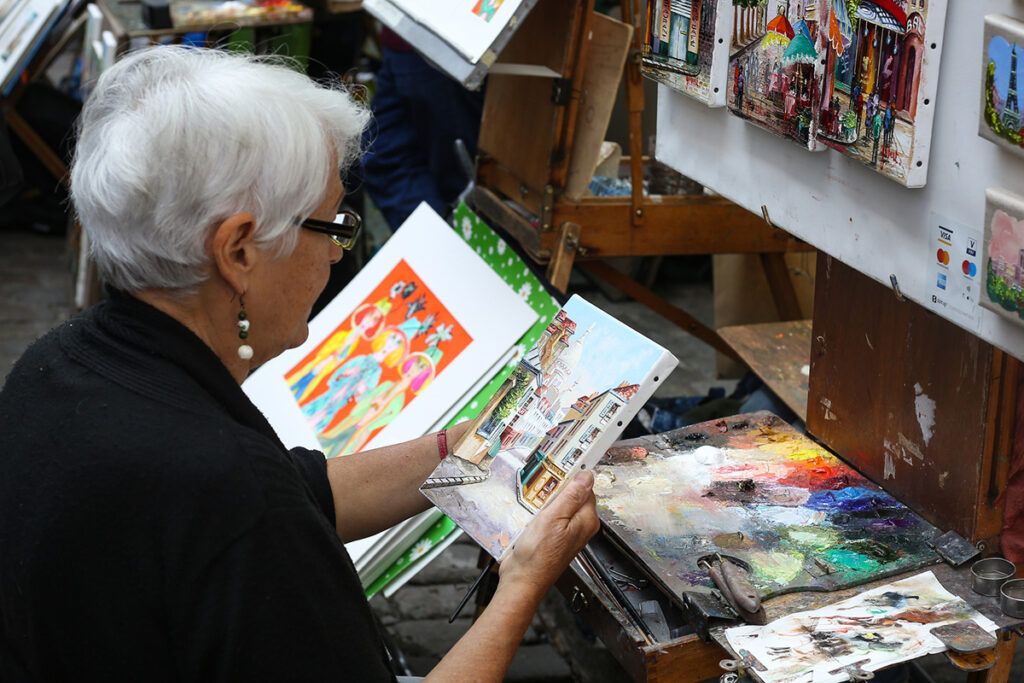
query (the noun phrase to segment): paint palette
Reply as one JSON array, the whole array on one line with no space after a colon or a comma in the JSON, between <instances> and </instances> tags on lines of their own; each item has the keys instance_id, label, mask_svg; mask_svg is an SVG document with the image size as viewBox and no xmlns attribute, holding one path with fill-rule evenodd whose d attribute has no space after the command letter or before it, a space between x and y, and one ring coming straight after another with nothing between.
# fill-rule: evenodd
<instances>
[{"instance_id":1,"label":"paint palette","mask_svg":"<svg viewBox=\"0 0 1024 683\"><path fill-rule=\"evenodd\" d=\"M774 415L762 412L701 424L668 433L620 443L632 454L627 458L608 457L595 469L598 509L610 537L638 560L668 593L677 597L688 591L710 592L714 585L698 565L700 559L716 553L736 559L750 567L754 584L764 598L801 590L837 590L933 564L939 559L928 543L940 534L938 530L877 486Z\"/></svg>"}]
</instances>

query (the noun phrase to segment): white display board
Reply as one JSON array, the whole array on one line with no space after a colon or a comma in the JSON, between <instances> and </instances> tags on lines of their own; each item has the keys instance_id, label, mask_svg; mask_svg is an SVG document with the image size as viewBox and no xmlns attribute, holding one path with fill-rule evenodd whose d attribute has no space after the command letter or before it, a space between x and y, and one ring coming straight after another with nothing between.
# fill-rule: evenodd
<instances>
[{"instance_id":1,"label":"white display board","mask_svg":"<svg viewBox=\"0 0 1024 683\"><path fill-rule=\"evenodd\" d=\"M960 244L961 234L980 235L984 228L986 189L999 186L1024 195L1024 161L977 136L984 57L984 15L997 12L1024 19L1024 4L1015 0L991 0L981 3L958 0L949 4L944 41L938 89L928 182L924 189L905 189L855 161L830 151L814 155L721 109L715 109L659 85L656 158L758 215L765 206L771 222L886 285L894 275L904 296L931 309L1019 359L1024 359L1024 328L970 302L944 307L937 286L936 244L946 230L955 232L954 244Z\"/></svg>"}]
</instances>

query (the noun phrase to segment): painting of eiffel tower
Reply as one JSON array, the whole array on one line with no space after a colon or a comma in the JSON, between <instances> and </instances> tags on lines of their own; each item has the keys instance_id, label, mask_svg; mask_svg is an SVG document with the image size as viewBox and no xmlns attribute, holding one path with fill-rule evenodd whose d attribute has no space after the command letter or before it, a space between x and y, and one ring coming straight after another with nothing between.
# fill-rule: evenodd
<instances>
[{"instance_id":1,"label":"painting of eiffel tower","mask_svg":"<svg viewBox=\"0 0 1024 683\"><path fill-rule=\"evenodd\" d=\"M1024 157L1024 134L1020 98L1019 63L1024 55L1024 23L1001 15L990 15L986 17L985 51L982 96L981 119L978 130L981 136Z\"/></svg>"}]
</instances>

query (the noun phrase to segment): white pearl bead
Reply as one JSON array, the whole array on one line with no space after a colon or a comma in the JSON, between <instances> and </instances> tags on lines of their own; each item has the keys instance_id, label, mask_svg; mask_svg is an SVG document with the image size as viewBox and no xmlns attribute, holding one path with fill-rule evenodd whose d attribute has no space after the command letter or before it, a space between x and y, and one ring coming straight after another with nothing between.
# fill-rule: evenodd
<instances>
[{"instance_id":1,"label":"white pearl bead","mask_svg":"<svg viewBox=\"0 0 1024 683\"><path fill-rule=\"evenodd\" d=\"M254 353L252 347L246 344L244 344L238 347L238 354L240 358L244 360L248 360L252 358Z\"/></svg>"},{"instance_id":2,"label":"white pearl bead","mask_svg":"<svg viewBox=\"0 0 1024 683\"><path fill-rule=\"evenodd\" d=\"M238 320L238 327L243 331L248 331L250 328L250 320Z\"/></svg>"}]
</instances>

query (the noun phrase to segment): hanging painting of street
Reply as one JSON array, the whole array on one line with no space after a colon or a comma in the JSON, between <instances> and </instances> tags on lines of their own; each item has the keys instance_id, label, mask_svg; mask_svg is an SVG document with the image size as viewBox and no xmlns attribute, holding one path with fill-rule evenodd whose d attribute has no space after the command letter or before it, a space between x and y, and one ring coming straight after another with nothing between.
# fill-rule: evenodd
<instances>
[{"instance_id":1,"label":"hanging painting of street","mask_svg":"<svg viewBox=\"0 0 1024 683\"><path fill-rule=\"evenodd\" d=\"M724 12L720 11L721 0L656 0L646 4L646 31L641 63L642 75L714 107L724 107L728 58L727 35L731 26L731 7Z\"/></svg>"},{"instance_id":2,"label":"hanging painting of street","mask_svg":"<svg viewBox=\"0 0 1024 683\"><path fill-rule=\"evenodd\" d=\"M824 64L818 136L826 145L869 166L879 173L909 187L920 187L925 184L937 85L941 43L946 11L946 0L818 0L819 7L825 5L826 15L819 26L821 59Z\"/></svg>"},{"instance_id":3,"label":"hanging painting of street","mask_svg":"<svg viewBox=\"0 0 1024 683\"><path fill-rule=\"evenodd\" d=\"M812 150L819 148L814 136L817 123L819 86L818 51L815 46L818 38L818 4L810 0L722 0L720 11L732 12L733 20L727 90L728 106L734 114L779 135L796 141Z\"/></svg>"},{"instance_id":4,"label":"hanging painting of street","mask_svg":"<svg viewBox=\"0 0 1024 683\"><path fill-rule=\"evenodd\" d=\"M1002 15L988 15L985 20L986 27L984 43L985 55L983 61L983 84L979 135L1019 155L1024 156L1024 137L1019 90L1020 83L1018 69L1024 67L1024 23Z\"/></svg>"},{"instance_id":5,"label":"hanging painting of street","mask_svg":"<svg viewBox=\"0 0 1024 683\"><path fill-rule=\"evenodd\" d=\"M730 0L734 16L728 92L730 109L738 115L776 133L795 140L813 150L825 145L910 188L925 185L946 0Z\"/></svg>"},{"instance_id":6,"label":"hanging painting of street","mask_svg":"<svg viewBox=\"0 0 1024 683\"><path fill-rule=\"evenodd\" d=\"M501 386L447 457L421 486L423 493L496 559L503 559L527 524L578 470L595 464L678 361L670 353L575 295L555 316L535 346L523 357L515 371Z\"/></svg>"},{"instance_id":7,"label":"hanging painting of street","mask_svg":"<svg viewBox=\"0 0 1024 683\"><path fill-rule=\"evenodd\" d=\"M1020 325L1024 325L1024 199L1007 191L993 188L987 191L986 215L982 262L984 266L986 287L980 298L981 305Z\"/></svg>"}]
</instances>

